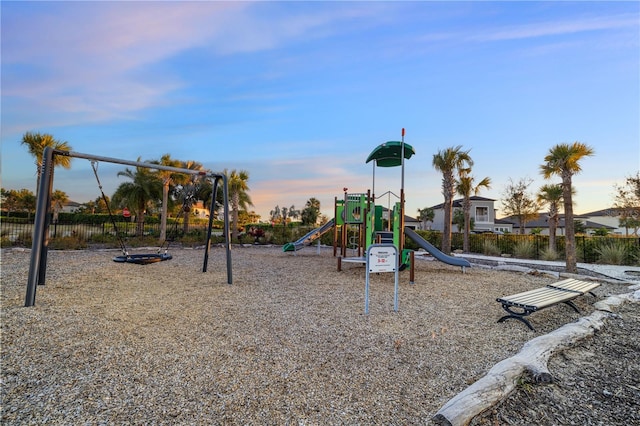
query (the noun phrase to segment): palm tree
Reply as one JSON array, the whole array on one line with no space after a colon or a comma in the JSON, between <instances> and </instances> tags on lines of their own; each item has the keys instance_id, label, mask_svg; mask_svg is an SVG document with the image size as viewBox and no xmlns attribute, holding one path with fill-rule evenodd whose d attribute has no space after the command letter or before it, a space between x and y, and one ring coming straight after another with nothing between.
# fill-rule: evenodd
<instances>
[{"instance_id":1,"label":"palm tree","mask_svg":"<svg viewBox=\"0 0 640 426\"><path fill-rule=\"evenodd\" d=\"M186 176L188 175L180 175L181 177L179 183L183 184L182 196L180 200L182 203L183 225L183 232L186 233L188 232L191 208L196 201L202 181L203 177L194 175ZM181 163L181 168L197 171L203 171L203 166L201 163L191 160Z\"/></svg>"},{"instance_id":2,"label":"palm tree","mask_svg":"<svg viewBox=\"0 0 640 426\"><path fill-rule=\"evenodd\" d=\"M50 147L57 150L69 151L73 148L65 141L58 141L50 134L46 134L27 132L22 137L21 145L27 145L29 153L35 158L35 164L37 168L36 177L37 175L37 182L36 191L39 187L43 159L43 155L45 147ZM59 155L53 157L53 167L61 166L67 169L71 168L71 157Z\"/></svg>"},{"instance_id":3,"label":"palm tree","mask_svg":"<svg viewBox=\"0 0 640 426\"><path fill-rule=\"evenodd\" d=\"M558 184L545 184L540 189L537 196L537 201L542 205L548 205L549 242L549 251L555 252L556 248L556 231L558 226L560 210L563 197L563 192L562 185Z\"/></svg>"},{"instance_id":4,"label":"palm tree","mask_svg":"<svg viewBox=\"0 0 640 426\"><path fill-rule=\"evenodd\" d=\"M491 186L491 179L486 177L476 184L474 177L469 175L471 168L459 169L459 177L456 188L458 194L463 197L464 232L463 241L463 252L468 253L470 249L471 214L471 195L477 195L483 187L489 189Z\"/></svg>"},{"instance_id":5,"label":"palm tree","mask_svg":"<svg viewBox=\"0 0 640 426\"><path fill-rule=\"evenodd\" d=\"M576 141L571 144L565 143L556 145L550 149L544 159L545 163L541 166L541 172L545 179L555 175L560 176L562 180L563 197L565 216L565 234L566 268L567 272L574 273L577 271L577 263L575 241L575 228L573 214L573 205L572 196L573 192L572 179L573 175L581 172L580 160L585 157L594 155L594 150L587 145Z\"/></svg>"},{"instance_id":6,"label":"palm tree","mask_svg":"<svg viewBox=\"0 0 640 426\"><path fill-rule=\"evenodd\" d=\"M151 202L159 200L162 196L162 183L157 178L149 169L142 167L136 167L136 171L126 168L125 171L118 172L117 176L123 176L131 179L131 182L125 182L119 185L112 197L112 205L120 207L128 207L134 212L136 219L136 236L144 236L144 223L145 211Z\"/></svg>"},{"instance_id":7,"label":"palm tree","mask_svg":"<svg viewBox=\"0 0 640 426\"><path fill-rule=\"evenodd\" d=\"M233 170L229 173L225 169L224 173L228 176L228 190L232 212L232 239L237 238L239 230L238 229L238 217L240 208L246 210L248 206L254 206L248 194L249 188L247 182L249 178L249 172L244 170L239 171Z\"/></svg>"},{"instance_id":8,"label":"palm tree","mask_svg":"<svg viewBox=\"0 0 640 426\"><path fill-rule=\"evenodd\" d=\"M300 214L303 225L315 226L317 222L318 218L320 214L320 201L314 197L311 197L306 203L304 208Z\"/></svg>"},{"instance_id":9,"label":"palm tree","mask_svg":"<svg viewBox=\"0 0 640 426\"><path fill-rule=\"evenodd\" d=\"M159 241L163 242L166 240L167 218L168 214L169 194L171 188L176 182L184 177L184 175L174 172L166 170L158 170L157 174L162 183L162 209ZM156 161L152 162L158 164L165 166L176 167L181 167L182 162L171 158L170 154L164 154L161 158L159 162Z\"/></svg>"},{"instance_id":10,"label":"palm tree","mask_svg":"<svg viewBox=\"0 0 640 426\"><path fill-rule=\"evenodd\" d=\"M276 205L274 209L270 211L270 219L272 224L278 223L277 222L278 220L281 215L281 210L279 206L280 205Z\"/></svg>"},{"instance_id":11,"label":"palm tree","mask_svg":"<svg viewBox=\"0 0 640 426\"><path fill-rule=\"evenodd\" d=\"M417 210L418 214L417 219L422 222L423 226L423 229L426 229L427 225L426 226L427 222L433 222L435 215L433 208L425 207L427 208L419 209Z\"/></svg>"},{"instance_id":12,"label":"palm tree","mask_svg":"<svg viewBox=\"0 0 640 426\"><path fill-rule=\"evenodd\" d=\"M283 228L283 237L285 236L285 232L287 223L287 219L290 218L294 219L299 217L300 215L300 211L296 209L294 205L292 205L288 208L284 207L281 210L282 214Z\"/></svg>"},{"instance_id":13,"label":"palm tree","mask_svg":"<svg viewBox=\"0 0 640 426\"><path fill-rule=\"evenodd\" d=\"M441 172L443 176L442 183L442 191L444 198L444 226L442 242L442 251L446 253L451 252L451 236L452 220L453 200L455 192L455 171L472 166L473 162L469 155L469 151L462 151L462 146L457 146L438 151L433 157L432 164L436 170Z\"/></svg>"},{"instance_id":14,"label":"palm tree","mask_svg":"<svg viewBox=\"0 0 640 426\"><path fill-rule=\"evenodd\" d=\"M54 190L51 196L51 208L53 212L53 222L57 224L58 220L59 212L63 209L65 204L69 201L68 195L64 191L58 190Z\"/></svg>"},{"instance_id":15,"label":"palm tree","mask_svg":"<svg viewBox=\"0 0 640 426\"><path fill-rule=\"evenodd\" d=\"M211 208L210 215L216 217L217 205L223 205L223 194L219 183L217 189L217 194L213 195L213 183L210 179L202 178L196 188L195 199L202 201L205 208L207 208L210 206L214 196L216 197L216 202L212 209ZM206 172L210 175L210 170Z\"/></svg>"}]
</instances>

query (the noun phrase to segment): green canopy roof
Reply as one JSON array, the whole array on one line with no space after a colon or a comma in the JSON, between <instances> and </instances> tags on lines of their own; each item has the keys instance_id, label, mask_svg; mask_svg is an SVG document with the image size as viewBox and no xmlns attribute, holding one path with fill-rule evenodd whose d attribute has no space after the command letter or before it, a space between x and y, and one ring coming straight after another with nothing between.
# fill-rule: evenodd
<instances>
[{"instance_id":1,"label":"green canopy roof","mask_svg":"<svg viewBox=\"0 0 640 426\"><path fill-rule=\"evenodd\" d=\"M365 162L368 163L373 160L376 160L376 165L380 167L391 167L400 166L402 163L401 159L402 153L402 142L398 141L389 141L380 145L373 150ZM404 158L409 159L415 152L412 146L404 142Z\"/></svg>"}]
</instances>

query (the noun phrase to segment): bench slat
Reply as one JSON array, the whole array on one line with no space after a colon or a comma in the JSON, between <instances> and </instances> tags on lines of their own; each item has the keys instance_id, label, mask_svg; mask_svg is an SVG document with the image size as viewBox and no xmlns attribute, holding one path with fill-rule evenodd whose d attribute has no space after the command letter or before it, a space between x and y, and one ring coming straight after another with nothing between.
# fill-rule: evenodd
<instances>
[{"instance_id":1,"label":"bench slat","mask_svg":"<svg viewBox=\"0 0 640 426\"><path fill-rule=\"evenodd\" d=\"M501 303L503 308L508 314L499 319L499 323L511 318L521 321L531 330L535 330L530 323L525 317L534 312L560 303L566 303L577 312L580 312L572 300L588 292L594 294L590 291L601 285L599 283L582 281L574 279L566 279L537 289L531 290L509 296L498 298L496 300Z\"/></svg>"},{"instance_id":2,"label":"bench slat","mask_svg":"<svg viewBox=\"0 0 640 426\"><path fill-rule=\"evenodd\" d=\"M531 310L538 310L552 305L570 300L580 295L579 293L575 292L565 291L553 288L543 287L514 295L500 298L496 301L516 306L525 307Z\"/></svg>"},{"instance_id":3,"label":"bench slat","mask_svg":"<svg viewBox=\"0 0 640 426\"><path fill-rule=\"evenodd\" d=\"M568 279L559 282L548 285L548 287L552 288L556 288L569 291L575 291L584 294L593 290L601 285L600 283L583 281L574 279Z\"/></svg>"}]
</instances>

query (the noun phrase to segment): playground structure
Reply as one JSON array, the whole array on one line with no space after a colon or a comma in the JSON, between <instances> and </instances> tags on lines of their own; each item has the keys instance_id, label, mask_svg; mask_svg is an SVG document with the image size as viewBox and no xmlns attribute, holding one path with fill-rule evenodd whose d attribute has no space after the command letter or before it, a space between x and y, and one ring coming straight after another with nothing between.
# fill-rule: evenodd
<instances>
[{"instance_id":1,"label":"playground structure","mask_svg":"<svg viewBox=\"0 0 640 426\"><path fill-rule=\"evenodd\" d=\"M411 276L410 281L413 282L414 262L413 263L414 251L405 248L405 237L408 237L437 260L455 266L461 266L463 273L470 264L466 259L445 254L423 238L411 228L405 227L404 162L415 154L413 147L404 142L404 129L402 129L402 140L385 142L374 149L368 157L366 163L373 162L373 190L365 193L348 193L346 188L342 199L334 198L334 219L307 234L295 242L286 244L282 251L296 251L311 243L333 229L333 255L338 258L338 270L341 270L342 262L366 263L364 255L373 244L392 244L397 250L399 254L397 267L402 270L410 266ZM391 209L375 204L375 167L396 167L401 166L401 186L399 199Z\"/></svg>"},{"instance_id":2,"label":"playground structure","mask_svg":"<svg viewBox=\"0 0 640 426\"><path fill-rule=\"evenodd\" d=\"M54 169L54 156L58 155L91 160L92 164L99 161L174 172L201 176L213 180L213 192L212 203L210 211L214 211L217 188L218 184L222 181L224 204L224 229L227 271L227 283L232 285L232 267L230 245L229 204L227 176L223 174L206 172L142 162L124 160L50 148L46 147L43 153L43 161L37 195L32 246L25 302L26 307L33 306L35 302L37 285L45 285L49 235L49 228ZM114 260L124 263L151 263L169 259L168 255L138 255L137 261L130 262L126 259L133 256L125 254L124 259ZM206 240L202 272L206 272L212 232L213 219L214 215L210 215Z\"/></svg>"}]
</instances>

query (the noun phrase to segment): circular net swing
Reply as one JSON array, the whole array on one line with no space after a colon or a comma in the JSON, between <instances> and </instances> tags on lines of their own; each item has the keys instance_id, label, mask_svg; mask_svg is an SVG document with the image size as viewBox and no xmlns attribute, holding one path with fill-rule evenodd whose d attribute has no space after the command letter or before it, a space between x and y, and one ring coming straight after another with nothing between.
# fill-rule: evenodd
<instances>
[{"instance_id":1,"label":"circular net swing","mask_svg":"<svg viewBox=\"0 0 640 426\"><path fill-rule=\"evenodd\" d=\"M123 239L119 231L114 217L100 181L97 171L97 161L91 161L91 165L99 187L103 201L104 201L113 227L117 238L121 247L122 255L116 256L112 259L114 262L121 263L130 263L144 265L168 260L172 259L172 255L168 253L168 243L164 253L160 253L164 245L164 241L157 253L135 254L129 254Z\"/></svg>"},{"instance_id":2,"label":"circular net swing","mask_svg":"<svg viewBox=\"0 0 640 426\"><path fill-rule=\"evenodd\" d=\"M161 253L153 254L130 254L126 253L119 256L115 256L113 259L114 262L123 263L128 263L143 264L143 265L172 259L172 255L167 253L159 254Z\"/></svg>"}]
</instances>

